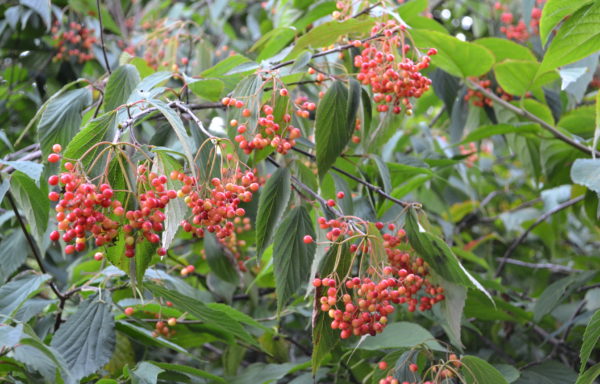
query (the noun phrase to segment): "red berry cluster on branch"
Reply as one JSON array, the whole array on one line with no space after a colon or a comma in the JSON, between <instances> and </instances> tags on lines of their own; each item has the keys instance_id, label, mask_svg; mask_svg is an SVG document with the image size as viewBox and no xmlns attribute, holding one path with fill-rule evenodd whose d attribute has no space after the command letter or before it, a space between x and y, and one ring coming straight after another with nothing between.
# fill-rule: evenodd
<instances>
[{"instance_id":1,"label":"red berry cluster on branch","mask_svg":"<svg viewBox=\"0 0 600 384\"><path fill-rule=\"evenodd\" d=\"M364 274L359 266L357 276L338 277L334 274L321 279L317 278L312 281L322 294L319 298L320 310L327 313L332 320L330 328L340 330L340 337L344 339L354 336L374 335L383 331L388 321L388 316L395 311L395 305L407 304L409 312L417 310L423 311L431 309L434 304L444 299L443 288L433 285L427 279L428 267L422 259L411 255L404 230L397 230L393 224L387 228L390 233L383 233L384 225L376 222L376 228L381 231L386 260L377 260L369 236L360 235L350 222L343 220L328 220L320 217L318 221L321 228L328 229L327 239L337 243L350 241L354 238L364 239L358 243L352 243L349 247L349 255L340 256L354 260L362 259L361 264L367 262L368 266Z\"/></svg>"},{"instance_id":2,"label":"red berry cluster on branch","mask_svg":"<svg viewBox=\"0 0 600 384\"><path fill-rule=\"evenodd\" d=\"M97 42L93 29L89 29L74 21L69 23L69 29L61 32L59 20L56 20L51 30L52 34L52 38L58 50L53 59L55 61L65 60L73 56L80 64L91 60L96 57L91 51L92 46Z\"/></svg>"},{"instance_id":3,"label":"red berry cluster on branch","mask_svg":"<svg viewBox=\"0 0 600 384\"><path fill-rule=\"evenodd\" d=\"M285 154L295 145L295 140L302 136L301 130L293 125L290 102L287 89L283 88L278 91L278 95L273 90L273 98L261 107L259 111L253 111L246 107L243 101L227 97L222 100L223 105L231 106L242 109L241 114L242 122L235 119L230 120L230 126L237 129L235 140L247 155L257 150L261 150L269 146L273 147L278 153ZM308 118L311 111L317 107L314 103L310 103L305 99L299 99L296 113L298 117ZM257 115L256 124L252 124L252 117ZM283 107L277 103L286 103ZM284 111L278 114L274 111Z\"/></svg>"},{"instance_id":4,"label":"red berry cluster on branch","mask_svg":"<svg viewBox=\"0 0 600 384\"><path fill-rule=\"evenodd\" d=\"M487 97L481 92L477 90L472 89L468 89L466 94L464 97L464 101L470 101L473 106L479 107L483 108L483 107L487 106L491 107L493 104L493 100ZM485 79L472 78L470 79L480 85L483 89L491 90L491 80ZM495 93L505 101L509 101L513 100L513 96L504 91L501 87L497 86Z\"/></svg>"},{"instance_id":5,"label":"red berry cluster on branch","mask_svg":"<svg viewBox=\"0 0 600 384\"><path fill-rule=\"evenodd\" d=\"M245 210L238 205L243 202L250 202L255 192L259 189L258 179L252 171L243 172L239 170L231 171L223 168L223 174L227 175L223 179L213 178L208 186L199 186L194 178L175 171L171 173L170 177L181 181L185 184L178 192L192 211L192 218L181 222L184 231L189 232L200 238L204 237L205 230L216 235L220 239L230 236L234 231L234 219L245 215Z\"/></svg>"},{"instance_id":6,"label":"red berry cluster on branch","mask_svg":"<svg viewBox=\"0 0 600 384\"><path fill-rule=\"evenodd\" d=\"M406 28L393 21L385 23L380 23L372 29L371 36L381 35L381 37L364 43L357 41L353 42L356 47L363 47L362 53L354 58L354 66L361 69L356 78L363 84L370 86L374 94L374 101L378 104L377 109L380 113L389 111L399 114L403 110L408 115L412 114L412 106L410 98L418 98L430 88L431 80L419 72L430 65L430 57L438 52L432 47L425 56L416 51L419 58L415 61L407 56L411 48L405 41Z\"/></svg>"},{"instance_id":7,"label":"red berry cluster on branch","mask_svg":"<svg viewBox=\"0 0 600 384\"><path fill-rule=\"evenodd\" d=\"M499 11L504 11L500 16L500 20L503 25L500 27L500 31L505 34L507 38L520 42L525 42L533 35L539 35L539 27L543 6L546 0L536 0L536 6L533 7L531 11L529 25L530 31L523 19L515 20L514 16L506 6L499 2L495 3L494 8Z\"/></svg>"}]
</instances>

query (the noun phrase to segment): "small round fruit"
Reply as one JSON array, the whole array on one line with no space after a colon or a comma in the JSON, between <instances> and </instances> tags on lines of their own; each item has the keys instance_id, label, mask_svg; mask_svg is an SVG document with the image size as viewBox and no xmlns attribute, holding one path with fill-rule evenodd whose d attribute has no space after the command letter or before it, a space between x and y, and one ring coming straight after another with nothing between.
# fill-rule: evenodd
<instances>
[{"instance_id":1,"label":"small round fruit","mask_svg":"<svg viewBox=\"0 0 600 384\"><path fill-rule=\"evenodd\" d=\"M418 371L418 367L416 363L415 365L414 363L409 365L409 370L412 372L416 372Z\"/></svg>"},{"instance_id":2,"label":"small round fruit","mask_svg":"<svg viewBox=\"0 0 600 384\"><path fill-rule=\"evenodd\" d=\"M170 327L172 327L176 325L177 323L177 319L174 317L170 317L172 318L169 318L167 322Z\"/></svg>"},{"instance_id":3,"label":"small round fruit","mask_svg":"<svg viewBox=\"0 0 600 384\"><path fill-rule=\"evenodd\" d=\"M308 235L306 235L305 237L304 235L303 241L304 243L309 244L313 242L313 240L312 236Z\"/></svg>"},{"instance_id":4,"label":"small round fruit","mask_svg":"<svg viewBox=\"0 0 600 384\"><path fill-rule=\"evenodd\" d=\"M385 361L380 361L378 364L378 368L381 370L386 370L388 367L388 363Z\"/></svg>"},{"instance_id":5,"label":"small round fruit","mask_svg":"<svg viewBox=\"0 0 600 384\"><path fill-rule=\"evenodd\" d=\"M135 311L134 308L130 307L127 307L124 311L124 312L127 316L131 316L133 315Z\"/></svg>"},{"instance_id":6,"label":"small round fruit","mask_svg":"<svg viewBox=\"0 0 600 384\"><path fill-rule=\"evenodd\" d=\"M48 162L52 163L56 163L60 161L60 155L56 154L57 153L53 153L48 156Z\"/></svg>"},{"instance_id":7,"label":"small round fruit","mask_svg":"<svg viewBox=\"0 0 600 384\"><path fill-rule=\"evenodd\" d=\"M337 192L337 195L336 195L338 199L343 199L345 197L345 193L342 191Z\"/></svg>"},{"instance_id":8,"label":"small round fruit","mask_svg":"<svg viewBox=\"0 0 600 384\"><path fill-rule=\"evenodd\" d=\"M58 241L60 237L60 233L56 230L50 233L50 240L53 241Z\"/></svg>"},{"instance_id":9,"label":"small round fruit","mask_svg":"<svg viewBox=\"0 0 600 384\"><path fill-rule=\"evenodd\" d=\"M62 148L60 144L54 144L52 148L52 151L55 153L60 153L62 150Z\"/></svg>"},{"instance_id":10,"label":"small round fruit","mask_svg":"<svg viewBox=\"0 0 600 384\"><path fill-rule=\"evenodd\" d=\"M102 252L96 252L94 255L94 259L97 261L101 261L103 259L104 255Z\"/></svg>"}]
</instances>

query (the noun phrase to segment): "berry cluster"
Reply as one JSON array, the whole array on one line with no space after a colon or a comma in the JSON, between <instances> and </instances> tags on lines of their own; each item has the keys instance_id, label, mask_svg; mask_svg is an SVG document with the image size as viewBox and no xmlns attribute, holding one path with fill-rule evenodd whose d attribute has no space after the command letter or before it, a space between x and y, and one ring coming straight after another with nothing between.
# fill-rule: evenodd
<instances>
[{"instance_id":1,"label":"berry cluster","mask_svg":"<svg viewBox=\"0 0 600 384\"><path fill-rule=\"evenodd\" d=\"M472 168L477 160L479 159L476 146L474 142L470 142L468 148L463 145L459 145L459 150L461 155L468 155L468 156L465 160L465 164L468 168Z\"/></svg>"},{"instance_id":2,"label":"berry cluster","mask_svg":"<svg viewBox=\"0 0 600 384\"><path fill-rule=\"evenodd\" d=\"M94 35L94 29L89 29L74 21L69 23L69 30L61 32L59 20L56 20L51 30L52 34L52 38L58 50L53 59L55 61L67 60L70 56L76 58L79 63L83 63L91 60L95 58L95 56L91 51L92 46L96 43L97 39Z\"/></svg>"},{"instance_id":3,"label":"berry cluster","mask_svg":"<svg viewBox=\"0 0 600 384\"><path fill-rule=\"evenodd\" d=\"M272 146L278 153L285 154L295 145L295 140L302 136L301 130L293 125L290 105L287 89L283 88L276 93L274 89L272 100L262 106L259 111L252 111L246 107L243 101L227 97L222 100L222 104L242 109L241 118L245 120L241 122L236 119L230 120L230 126L237 130L235 140L246 154ZM299 98L295 103L297 107L296 113L297 117L309 118L310 112L316 108L315 103L310 103L304 98ZM255 126L250 126L252 117L258 114ZM285 107L278 106L277 103L285 103Z\"/></svg>"},{"instance_id":4,"label":"berry cluster","mask_svg":"<svg viewBox=\"0 0 600 384\"><path fill-rule=\"evenodd\" d=\"M386 260L374 260L372 246L365 236L354 235L360 231L344 220L328 220L319 217L318 221L321 228L329 230L326 236L329 241L334 242L347 241L353 238L363 238L359 244L352 243L349 248L350 255L341 255L352 260L368 259L370 265L366 270L366 275L361 276L360 266L358 276L348 276L341 278L331 275L322 279L318 278L313 280L313 285L321 290L322 295L319 299L321 311L326 312L332 320L330 328L340 330L340 338L345 339L351 336L375 335L384 329L388 321L388 316L395 311L394 305L407 304L408 311L413 312L418 309L424 311L432 308L434 304L444 299L443 288L435 286L427 280L428 269L424 260L410 255L404 230L397 230L392 223L387 228L388 232L383 233L384 227L383 223L375 223L376 228L381 232L386 256ZM304 238L305 243L313 240Z\"/></svg>"},{"instance_id":5,"label":"berry cluster","mask_svg":"<svg viewBox=\"0 0 600 384\"><path fill-rule=\"evenodd\" d=\"M475 90L469 89L464 97L464 101L470 101L473 106L480 107L482 108L486 106L492 107L493 103L492 99L485 96L482 92ZM496 89L496 94L506 101L510 101L513 100L513 96L505 92L501 87L497 86ZM484 79L471 78L471 80L477 83L482 87L489 90L492 84L491 81L492 80Z\"/></svg>"},{"instance_id":6,"label":"berry cluster","mask_svg":"<svg viewBox=\"0 0 600 384\"><path fill-rule=\"evenodd\" d=\"M416 62L405 56L412 48L404 42L404 36L406 28L392 21L376 25L372 30L371 37L380 36L382 37L363 43L357 40L353 43L355 47L363 47L362 53L354 58L354 66L361 69L356 78L363 84L370 86L374 94L374 101L378 104L377 111L382 112L392 111L398 115L404 108L405 114L412 115L412 106L410 98L418 98L430 88L431 80L419 72L430 65L430 56L435 55L438 51L432 48L424 56L417 52L419 58ZM401 53L403 59L397 60L398 49Z\"/></svg>"},{"instance_id":7,"label":"berry cluster","mask_svg":"<svg viewBox=\"0 0 600 384\"><path fill-rule=\"evenodd\" d=\"M250 223L250 219L246 217L242 219L241 217L235 217L233 220L234 230L229 237L217 239L223 246L229 250L236 260L239 270L243 272L247 271L245 263L249 257L244 251L246 245L246 241L238 238L238 236L253 229Z\"/></svg>"},{"instance_id":8,"label":"berry cluster","mask_svg":"<svg viewBox=\"0 0 600 384\"><path fill-rule=\"evenodd\" d=\"M61 192L51 191L48 198L57 204L55 208L58 225L58 229L50 233L51 241L58 241L61 236L59 230L63 232L62 239L66 242L65 253L70 254L76 251L80 252L86 249L87 236L91 233L97 247L112 242L118 235L119 223L108 216L111 214L124 213L121 203L113 198L114 193L109 184L101 184L99 187L92 183L88 182L84 175L78 171L73 163L67 162L64 165L66 172L50 176L48 182L50 186L61 186ZM60 145L55 145L52 149L56 152L48 156L49 162L56 162L61 158L58 154L61 150Z\"/></svg>"},{"instance_id":9,"label":"berry cluster","mask_svg":"<svg viewBox=\"0 0 600 384\"><path fill-rule=\"evenodd\" d=\"M138 209L126 211L125 216L127 223L123 226L123 230L126 234L125 243L126 250L124 254L128 257L135 257L135 244L145 240L155 244L160 243L160 235L164 228L164 222L166 218L164 211L169 201L177 197L177 192L174 190L166 190L167 177L164 175L159 175L153 172L149 172L145 165L140 165L137 170L138 191L143 191L138 196ZM167 251L163 248L159 248L157 252L160 256L164 256ZM118 213L122 213L122 208Z\"/></svg>"},{"instance_id":10,"label":"berry cluster","mask_svg":"<svg viewBox=\"0 0 600 384\"><path fill-rule=\"evenodd\" d=\"M539 27L543 6L546 0L536 0L536 6L533 7L531 11L529 27L531 28L531 33L524 21L521 19L515 22L515 17L508 9L506 6L499 2L496 2L494 6L496 10L504 12L500 16L500 20L503 25L500 27L500 31L505 34L507 38L520 42L525 42L533 35L539 34Z\"/></svg>"},{"instance_id":11,"label":"berry cluster","mask_svg":"<svg viewBox=\"0 0 600 384\"><path fill-rule=\"evenodd\" d=\"M243 172L238 170L230 172L227 168L222 170L224 175L231 174L222 179L214 178L210 181L210 186L203 187L197 185L195 178L173 170L170 176L173 180L181 180L184 184L177 194L181 197L185 197L184 201L192 211L192 220L184 220L181 224L184 230L202 238L205 230L216 235L217 239L222 239L231 235L234 231L233 218L245 216L245 210L238 205L242 202L250 202L255 192L259 189L258 179L252 171Z\"/></svg>"}]
</instances>

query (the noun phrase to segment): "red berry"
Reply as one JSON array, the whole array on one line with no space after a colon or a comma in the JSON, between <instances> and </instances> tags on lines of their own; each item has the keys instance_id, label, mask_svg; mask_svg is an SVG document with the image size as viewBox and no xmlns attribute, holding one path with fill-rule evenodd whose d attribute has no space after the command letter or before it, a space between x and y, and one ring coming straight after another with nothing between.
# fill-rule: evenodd
<instances>
[{"instance_id":1,"label":"red berry","mask_svg":"<svg viewBox=\"0 0 600 384\"><path fill-rule=\"evenodd\" d=\"M413 372L417 372L418 371L418 367L416 363L415 365L414 363L409 365L409 370Z\"/></svg>"},{"instance_id":2,"label":"red berry","mask_svg":"<svg viewBox=\"0 0 600 384\"><path fill-rule=\"evenodd\" d=\"M54 186L58 184L59 182L59 176L57 175L51 175L48 180L48 184Z\"/></svg>"},{"instance_id":3,"label":"red berry","mask_svg":"<svg viewBox=\"0 0 600 384\"><path fill-rule=\"evenodd\" d=\"M57 153L53 153L48 156L48 162L53 163L59 162L60 160L60 155L56 154Z\"/></svg>"},{"instance_id":4,"label":"red berry","mask_svg":"<svg viewBox=\"0 0 600 384\"><path fill-rule=\"evenodd\" d=\"M52 151L55 153L60 153L62 150L62 148L60 144L54 144L52 148Z\"/></svg>"},{"instance_id":5,"label":"red berry","mask_svg":"<svg viewBox=\"0 0 600 384\"><path fill-rule=\"evenodd\" d=\"M339 199L343 199L345 197L345 193L343 191L339 191L338 193L337 191L337 198Z\"/></svg>"},{"instance_id":6,"label":"red berry","mask_svg":"<svg viewBox=\"0 0 600 384\"><path fill-rule=\"evenodd\" d=\"M334 200L330 199L328 200L327 201L327 205L331 207L335 206L336 204L336 202Z\"/></svg>"},{"instance_id":7,"label":"red berry","mask_svg":"<svg viewBox=\"0 0 600 384\"><path fill-rule=\"evenodd\" d=\"M127 316L131 316L133 315L135 311L134 308L130 307L126 307L128 308L125 308L124 312Z\"/></svg>"},{"instance_id":8,"label":"red berry","mask_svg":"<svg viewBox=\"0 0 600 384\"><path fill-rule=\"evenodd\" d=\"M60 237L60 233L59 232L55 230L56 231L51 232L50 236L50 240L53 241L58 241Z\"/></svg>"},{"instance_id":9,"label":"red berry","mask_svg":"<svg viewBox=\"0 0 600 384\"><path fill-rule=\"evenodd\" d=\"M101 261L103 259L104 255L102 252L96 252L94 255L94 259L97 261Z\"/></svg>"},{"instance_id":10,"label":"red berry","mask_svg":"<svg viewBox=\"0 0 600 384\"><path fill-rule=\"evenodd\" d=\"M313 240L312 236L308 235L306 235L305 237L304 235L303 241L304 243L309 244L313 242Z\"/></svg>"},{"instance_id":11,"label":"red berry","mask_svg":"<svg viewBox=\"0 0 600 384\"><path fill-rule=\"evenodd\" d=\"M388 367L388 363L385 361L380 361L378 364L378 368L381 370L386 370Z\"/></svg>"}]
</instances>

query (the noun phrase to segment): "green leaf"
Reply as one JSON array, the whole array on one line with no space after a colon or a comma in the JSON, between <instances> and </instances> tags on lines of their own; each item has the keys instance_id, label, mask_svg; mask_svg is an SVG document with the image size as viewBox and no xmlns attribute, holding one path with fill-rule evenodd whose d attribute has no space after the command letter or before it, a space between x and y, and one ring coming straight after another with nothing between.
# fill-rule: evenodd
<instances>
[{"instance_id":1,"label":"green leaf","mask_svg":"<svg viewBox=\"0 0 600 384\"><path fill-rule=\"evenodd\" d=\"M580 369L581 374L584 370L588 361L592 351L595 347L600 337L600 310L595 312L589 321L586 327L583 337L583 343L580 352L580 358L581 362Z\"/></svg>"},{"instance_id":2,"label":"green leaf","mask_svg":"<svg viewBox=\"0 0 600 384\"><path fill-rule=\"evenodd\" d=\"M260 52L257 58L257 63L270 58L275 55L287 46L294 38L296 34L296 29L289 27L277 27L264 34L250 49L250 52L260 50Z\"/></svg>"},{"instance_id":3,"label":"green leaf","mask_svg":"<svg viewBox=\"0 0 600 384\"><path fill-rule=\"evenodd\" d=\"M365 338L363 342L358 344L357 348L368 350L395 349L410 349L422 345L426 346L435 351L446 351L435 339L433 335L419 324L407 322L390 323L381 333L374 336Z\"/></svg>"},{"instance_id":4,"label":"green leaf","mask_svg":"<svg viewBox=\"0 0 600 384\"><path fill-rule=\"evenodd\" d=\"M255 339L235 320L226 313L216 309L210 308L200 301L152 283L148 283L144 286L151 291L155 297L159 297L172 302L175 308L185 311L203 321L208 325L221 329L228 334L253 345L258 345Z\"/></svg>"},{"instance_id":5,"label":"green leaf","mask_svg":"<svg viewBox=\"0 0 600 384\"><path fill-rule=\"evenodd\" d=\"M0 287L0 315L11 317L19 309L24 302L40 290L42 284L50 279L52 276L45 274L40 275L32 274L28 274L17 279L14 279L8 283ZM6 318L1 318L0 322L4 322Z\"/></svg>"},{"instance_id":6,"label":"green leaf","mask_svg":"<svg viewBox=\"0 0 600 384\"><path fill-rule=\"evenodd\" d=\"M472 76L480 76L488 72L494 63L494 56L488 49L476 44L464 42L452 36L438 32L426 30L413 30L411 34L417 46L423 49L434 47L438 50L438 54L432 57L432 64L455 76L466 78Z\"/></svg>"},{"instance_id":7,"label":"green leaf","mask_svg":"<svg viewBox=\"0 0 600 384\"><path fill-rule=\"evenodd\" d=\"M14 327L5 325L0 326L0 345L6 348L11 348L18 344L22 336L23 332L23 324L18 324Z\"/></svg>"},{"instance_id":8,"label":"green leaf","mask_svg":"<svg viewBox=\"0 0 600 384\"><path fill-rule=\"evenodd\" d=\"M332 165L343 150L350 139L354 128L354 121L348 121L349 114L348 111L350 105L354 105L354 100L354 92L351 94L341 81L335 81L327 91L318 106L316 114L315 132L316 150L316 159L320 177L322 178Z\"/></svg>"},{"instance_id":9,"label":"green leaf","mask_svg":"<svg viewBox=\"0 0 600 384\"><path fill-rule=\"evenodd\" d=\"M189 354L186 349L166 339L161 336L157 337L152 337L152 332L144 328L128 323L124 321L120 321L116 323L116 329L130 336L134 340L147 345L169 348L180 353L188 355Z\"/></svg>"},{"instance_id":10,"label":"green leaf","mask_svg":"<svg viewBox=\"0 0 600 384\"><path fill-rule=\"evenodd\" d=\"M74 90L68 91L49 102L41 116L37 129L41 149L44 157L52 152L52 146L57 143L61 145L65 148L70 142L76 134L82 122L82 110L91 103L91 92L87 87Z\"/></svg>"},{"instance_id":11,"label":"green leaf","mask_svg":"<svg viewBox=\"0 0 600 384\"><path fill-rule=\"evenodd\" d=\"M531 61L537 61L536 57L527 47L507 39L491 37L479 39L474 41L474 44L480 45L488 49L495 57L497 63L501 62L507 59Z\"/></svg>"},{"instance_id":12,"label":"green leaf","mask_svg":"<svg viewBox=\"0 0 600 384\"><path fill-rule=\"evenodd\" d=\"M582 185L595 192L600 194L600 159L576 159L571 168L570 175L574 183Z\"/></svg>"},{"instance_id":13,"label":"green leaf","mask_svg":"<svg viewBox=\"0 0 600 384\"><path fill-rule=\"evenodd\" d=\"M0 268L0 284L3 284L10 276L14 272L25 262L28 254L28 248L23 232L19 229L15 229L12 233L4 238L0 244L0 264L3 268Z\"/></svg>"},{"instance_id":14,"label":"green leaf","mask_svg":"<svg viewBox=\"0 0 600 384\"><path fill-rule=\"evenodd\" d=\"M49 32L51 25L51 5L50 1L46 0L19 0L19 3L28 7L33 11L37 13L40 17L46 26L46 28Z\"/></svg>"},{"instance_id":15,"label":"green leaf","mask_svg":"<svg viewBox=\"0 0 600 384\"><path fill-rule=\"evenodd\" d=\"M237 285L239 281L239 277L237 269L234 265L232 260L229 256L225 254L225 250L222 244L220 244L214 234L207 232L204 237L204 246L206 259L212 272L223 280L231 283Z\"/></svg>"},{"instance_id":16,"label":"green leaf","mask_svg":"<svg viewBox=\"0 0 600 384\"><path fill-rule=\"evenodd\" d=\"M579 9L586 4L591 2L591 0L580 0L576 1L568 0L548 0L543 7L539 28L540 37L543 45L547 43L550 33L556 26L560 22L567 16Z\"/></svg>"},{"instance_id":17,"label":"green leaf","mask_svg":"<svg viewBox=\"0 0 600 384\"><path fill-rule=\"evenodd\" d=\"M43 171L44 167L42 164L31 161L8 161L0 159L0 164L2 164L13 167L14 169L23 173L29 177L37 183L40 179L40 177Z\"/></svg>"},{"instance_id":18,"label":"green leaf","mask_svg":"<svg viewBox=\"0 0 600 384\"><path fill-rule=\"evenodd\" d=\"M158 380L158 375L165 371L159 367L154 364L147 362L143 361L138 364L138 366L131 372L133 384L156 384Z\"/></svg>"},{"instance_id":19,"label":"green leaf","mask_svg":"<svg viewBox=\"0 0 600 384\"><path fill-rule=\"evenodd\" d=\"M260 257L270 243L277 224L287 205L291 191L290 178L290 171L286 168L280 168L274 172L260 191L256 224L256 241L257 257Z\"/></svg>"},{"instance_id":20,"label":"green leaf","mask_svg":"<svg viewBox=\"0 0 600 384\"><path fill-rule=\"evenodd\" d=\"M441 285L444 289L445 298L441 303L439 308L442 315L441 324L453 345L454 345L458 348L464 348L461 338L461 325L467 294L467 289L462 286L445 281L441 281Z\"/></svg>"},{"instance_id":21,"label":"green leaf","mask_svg":"<svg viewBox=\"0 0 600 384\"><path fill-rule=\"evenodd\" d=\"M467 384L508 384L508 382L500 372L493 366L487 362L477 357L468 355L462 357L461 361L464 367L461 371L465 378Z\"/></svg>"},{"instance_id":22,"label":"green leaf","mask_svg":"<svg viewBox=\"0 0 600 384\"><path fill-rule=\"evenodd\" d=\"M342 191L345 195L343 199L337 199L340 208L345 215L350 215L354 214L354 206L352 196L352 191L349 186L347 182L340 175L333 173L331 175L334 182L335 187L336 191Z\"/></svg>"},{"instance_id":23,"label":"green leaf","mask_svg":"<svg viewBox=\"0 0 600 384\"><path fill-rule=\"evenodd\" d=\"M580 60L599 50L600 50L600 2L595 1L591 4L583 7L578 10L566 20L560 28L557 34L553 39L548 48L538 72L538 75L561 66Z\"/></svg>"},{"instance_id":24,"label":"green leaf","mask_svg":"<svg viewBox=\"0 0 600 384\"><path fill-rule=\"evenodd\" d=\"M200 79L193 82L188 82L188 86L191 91L196 95L204 99L211 101L218 101L223 91L225 85L223 81L216 79Z\"/></svg>"},{"instance_id":25,"label":"green leaf","mask_svg":"<svg viewBox=\"0 0 600 384\"><path fill-rule=\"evenodd\" d=\"M478 141L490 137L497 135L502 135L512 133L516 133L520 135L527 134L535 134L540 132L540 127L536 124L499 124L497 125L484 125L479 127L474 131L470 132L461 142L461 144Z\"/></svg>"},{"instance_id":26,"label":"green leaf","mask_svg":"<svg viewBox=\"0 0 600 384\"><path fill-rule=\"evenodd\" d=\"M292 210L286 215L278 226L274 237L273 258L276 286L278 312L280 312L288 301L301 287L305 286L309 279L310 271L316 248L315 242L306 245L303 241L304 236L309 235L315 240L316 236L312 221L306 209L302 206L298 206Z\"/></svg>"},{"instance_id":27,"label":"green leaf","mask_svg":"<svg viewBox=\"0 0 600 384\"><path fill-rule=\"evenodd\" d=\"M241 373L228 382L232 384L244 384L251 383L264 384L277 382L277 380L282 378L297 365L294 363L272 364L258 363L254 363L248 367Z\"/></svg>"},{"instance_id":28,"label":"green leaf","mask_svg":"<svg viewBox=\"0 0 600 384\"><path fill-rule=\"evenodd\" d=\"M540 87L559 78L559 75L554 71L550 71L536 77L540 64L534 61L526 61L509 59L495 65L494 69L497 81L504 90L510 94L520 96L525 95L529 90Z\"/></svg>"},{"instance_id":29,"label":"green leaf","mask_svg":"<svg viewBox=\"0 0 600 384\"><path fill-rule=\"evenodd\" d=\"M63 155L64 161L80 160L86 169L96 157L101 148L96 147L91 149L95 144L106 139L112 141L112 137L108 138L115 128L116 116L116 111L112 111L98 117L88 122L85 126L69 143L65 150ZM82 156L86 154L84 159ZM90 150L87 154L86 151Z\"/></svg>"},{"instance_id":30,"label":"green leaf","mask_svg":"<svg viewBox=\"0 0 600 384\"><path fill-rule=\"evenodd\" d=\"M518 369L511 365L505 364L494 364L494 367L501 373L508 383L512 383L517 380L520 376L520 372Z\"/></svg>"},{"instance_id":31,"label":"green leaf","mask_svg":"<svg viewBox=\"0 0 600 384\"><path fill-rule=\"evenodd\" d=\"M43 244L44 236L49 220L49 199L36 185L34 181L23 173L16 171L11 175L11 192L21 212L25 217L30 226L31 232L39 244Z\"/></svg>"},{"instance_id":32,"label":"green leaf","mask_svg":"<svg viewBox=\"0 0 600 384\"><path fill-rule=\"evenodd\" d=\"M28 368L39 372L47 382L56 382L57 377L61 378L65 384L75 383L76 381L72 376L66 365L66 363L58 353L52 348L45 345L31 332L30 337L21 338L19 345L14 351L13 355L14 359L25 364Z\"/></svg>"},{"instance_id":33,"label":"green leaf","mask_svg":"<svg viewBox=\"0 0 600 384\"><path fill-rule=\"evenodd\" d=\"M103 290L101 294L92 296L79 305L77 312L69 317L52 338L51 347L61 354L74 377L78 380L98 370L109 362L115 347L115 340L114 321L110 294L109 290Z\"/></svg>"},{"instance_id":34,"label":"green leaf","mask_svg":"<svg viewBox=\"0 0 600 384\"><path fill-rule=\"evenodd\" d=\"M600 376L600 363L597 363L589 369L583 373L579 375L575 384L594 384L596 378Z\"/></svg>"},{"instance_id":35,"label":"green leaf","mask_svg":"<svg viewBox=\"0 0 600 384\"><path fill-rule=\"evenodd\" d=\"M536 100L527 98L523 101L523 105L524 109L540 118L541 119L551 125L554 125L554 118L552 112L548 106Z\"/></svg>"},{"instance_id":36,"label":"green leaf","mask_svg":"<svg viewBox=\"0 0 600 384\"><path fill-rule=\"evenodd\" d=\"M591 279L596 273L596 271L589 271L572 275L556 281L546 288L537 300L533 308L534 318L536 322L542 319L543 316L551 312L558 304L572 293L574 289L576 289Z\"/></svg>"},{"instance_id":37,"label":"green leaf","mask_svg":"<svg viewBox=\"0 0 600 384\"><path fill-rule=\"evenodd\" d=\"M556 361L550 360L538 365L536 365L521 371L521 377L514 384L560 384L573 383L576 381L577 377L576 373L569 367Z\"/></svg>"},{"instance_id":38,"label":"green leaf","mask_svg":"<svg viewBox=\"0 0 600 384\"><path fill-rule=\"evenodd\" d=\"M341 36L353 33L358 34L369 31L374 25L373 21L369 19L361 20L351 18L344 21L332 21L326 22L312 29L297 40L295 46L285 59L295 58L300 52L309 47L316 48L327 46L336 42Z\"/></svg>"},{"instance_id":39,"label":"green leaf","mask_svg":"<svg viewBox=\"0 0 600 384\"><path fill-rule=\"evenodd\" d=\"M179 115L164 102L156 99L148 99L147 102L158 109L166 118L173 129L183 149L183 151L187 158L188 164L194 164L194 154L190 145L193 141L188 134ZM195 174L195 167L193 167L191 172Z\"/></svg>"},{"instance_id":40,"label":"green leaf","mask_svg":"<svg viewBox=\"0 0 600 384\"><path fill-rule=\"evenodd\" d=\"M194 368L189 366L176 364L167 363L159 362L150 362L155 366L156 366L165 370L184 374L189 377L197 377L211 380L212 382L225 383L227 382L222 378L209 373L205 371Z\"/></svg>"},{"instance_id":41,"label":"green leaf","mask_svg":"<svg viewBox=\"0 0 600 384\"><path fill-rule=\"evenodd\" d=\"M372 154L368 156L375 161L376 164L379 171L380 176L384 186L383 190L387 193L392 193L392 188L390 171L387 165L380 156L375 154Z\"/></svg>"},{"instance_id":42,"label":"green leaf","mask_svg":"<svg viewBox=\"0 0 600 384\"><path fill-rule=\"evenodd\" d=\"M140 76L136 67L130 64L126 64L117 68L111 75L107 83L104 95L104 111L110 111L126 103L130 96L141 80Z\"/></svg>"}]
</instances>

